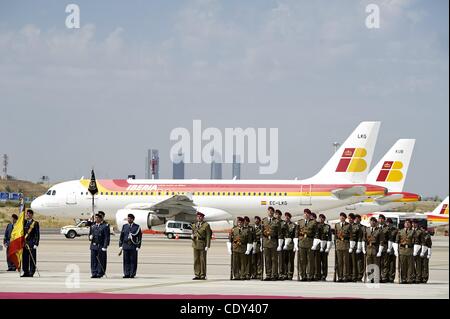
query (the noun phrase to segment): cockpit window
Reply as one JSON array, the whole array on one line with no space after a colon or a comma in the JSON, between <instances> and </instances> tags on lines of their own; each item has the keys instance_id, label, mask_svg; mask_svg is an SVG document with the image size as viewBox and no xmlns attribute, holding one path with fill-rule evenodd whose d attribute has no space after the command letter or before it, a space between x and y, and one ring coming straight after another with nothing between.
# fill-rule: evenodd
<instances>
[{"instance_id":1,"label":"cockpit window","mask_svg":"<svg viewBox=\"0 0 450 319\"><path fill-rule=\"evenodd\" d=\"M52 192L52 196L56 195L56 190L53 190Z\"/></svg>"},{"instance_id":2,"label":"cockpit window","mask_svg":"<svg viewBox=\"0 0 450 319\"><path fill-rule=\"evenodd\" d=\"M47 195L51 195L51 192L53 191L49 190L48 191L46 194Z\"/></svg>"}]
</instances>

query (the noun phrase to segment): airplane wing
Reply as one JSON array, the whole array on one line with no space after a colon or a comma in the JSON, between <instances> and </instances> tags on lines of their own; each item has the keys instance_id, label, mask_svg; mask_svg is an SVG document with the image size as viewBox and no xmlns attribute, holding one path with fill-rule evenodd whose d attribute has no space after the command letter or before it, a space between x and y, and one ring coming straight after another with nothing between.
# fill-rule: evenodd
<instances>
[{"instance_id":1,"label":"airplane wing","mask_svg":"<svg viewBox=\"0 0 450 319\"><path fill-rule=\"evenodd\" d=\"M351 186L353 187L345 188L339 188L331 191L331 192L337 199L342 200L355 196L359 196L364 195L366 191L366 187L364 186Z\"/></svg>"},{"instance_id":2,"label":"airplane wing","mask_svg":"<svg viewBox=\"0 0 450 319\"><path fill-rule=\"evenodd\" d=\"M192 200L192 197L188 195L175 195L157 203L136 203L130 204L125 207L126 209L143 210L149 210L153 211L157 214L167 215L168 211L172 211L181 212L194 215L196 213L196 209Z\"/></svg>"},{"instance_id":3,"label":"airplane wing","mask_svg":"<svg viewBox=\"0 0 450 319\"><path fill-rule=\"evenodd\" d=\"M383 196L375 199L375 202L380 205L382 205L399 200L403 198L403 194L390 194L392 195Z\"/></svg>"}]
</instances>

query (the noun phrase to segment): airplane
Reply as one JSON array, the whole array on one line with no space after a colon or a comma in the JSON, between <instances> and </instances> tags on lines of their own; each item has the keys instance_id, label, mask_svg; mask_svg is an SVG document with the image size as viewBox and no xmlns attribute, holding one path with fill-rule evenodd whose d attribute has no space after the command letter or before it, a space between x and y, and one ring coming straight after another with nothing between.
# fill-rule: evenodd
<instances>
[{"instance_id":1,"label":"airplane","mask_svg":"<svg viewBox=\"0 0 450 319\"><path fill-rule=\"evenodd\" d=\"M139 180L135 179L121 180L96 180L91 177L98 186L98 193L93 196L87 191L90 180L86 179L64 182L51 187L45 195L40 196L32 202L31 208L39 214L77 218L90 217L93 211L103 211L109 215L115 214L117 224L119 228L124 224L129 213L133 213L136 217L135 222L141 225L143 230L162 224L169 219L193 221L197 211L204 212L206 221L234 220L238 215L263 216L269 206L290 212L293 216L302 214L304 209L319 211L352 204L373 198L380 198L387 194L387 187L363 183L367 176L379 130L380 122L361 122L339 149L318 173L310 179L302 180Z\"/></svg>"},{"instance_id":2,"label":"airplane","mask_svg":"<svg viewBox=\"0 0 450 319\"><path fill-rule=\"evenodd\" d=\"M432 228L440 226L448 225L449 223L449 208L448 206L449 202L449 198L448 196L432 211L434 212L425 213L426 217L427 215L428 226Z\"/></svg>"},{"instance_id":3,"label":"airplane","mask_svg":"<svg viewBox=\"0 0 450 319\"><path fill-rule=\"evenodd\" d=\"M341 212L359 214L364 214L374 212L380 212L400 207L412 202L416 202L421 200L420 195L404 192L403 189L409 166L415 143L415 139L399 139L389 150L374 167L368 175L365 181L366 184L376 185L385 187L389 190L387 194L378 198L373 198L354 204L322 211L325 215L335 216Z\"/></svg>"}]
</instances>

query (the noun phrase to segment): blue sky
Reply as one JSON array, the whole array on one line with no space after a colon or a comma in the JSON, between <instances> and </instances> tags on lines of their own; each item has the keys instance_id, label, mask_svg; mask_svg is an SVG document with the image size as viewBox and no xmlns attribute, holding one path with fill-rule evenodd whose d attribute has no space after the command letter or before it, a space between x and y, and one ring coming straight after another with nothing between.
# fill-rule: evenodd
<instances>
[{"instance_id":1,"label":"blue sky","mask_svg":"<svg viewBox=\"0 0 450 319\"><path fill-rule=\"evenodd\" d=\"M129 172L144 177L144 159L147 148L158 147L161 154L161 176L171 177L171 166L169 162L170 132L175 127L191 128L193 119L201 119L204 125L216 127L277 127L279 131L279 170L271 178L306 178L315 174L331 155L333 140L342 141L362 120L381 120L382 124L374 160L378 160L398 138L417 138L417 144L404 190L427 195L447 195L449 171L448 110L449 100L448 1L209 1L74 1L81 9L81 30L65 29L65 3L60 1L0 1L0 108L2 120L0 152L10 155L10 174L35 181L42 175L48 175L54 181L76 178L87 174L94 164L100 177L125 177ZM380 6L381 29L370 30L365 27L366 7L371 2ZM188 178L208 178L208 165L193 165L187 168ZM244 178L268 178L258 175L257 165L245 165L242 170ZM228 167L223 176L231 177Z\"/></svg>"}]
</instances>

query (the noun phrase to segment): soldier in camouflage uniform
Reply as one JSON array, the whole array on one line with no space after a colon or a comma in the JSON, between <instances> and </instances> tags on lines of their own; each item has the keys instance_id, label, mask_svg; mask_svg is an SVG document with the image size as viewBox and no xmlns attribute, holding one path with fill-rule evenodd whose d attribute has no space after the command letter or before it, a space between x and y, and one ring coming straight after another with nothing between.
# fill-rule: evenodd
<instances>
[{"instance_id":1,"label":"soldier in camouflage uniform","mask_svg":"<svg viewBox=\"0 0 450 319\"><path fill-rule=\"evenodd\" d=\"M262 279L262 272L263 274L262 265L262 260L263 256L262 251L262 228L261 219L259 216L255 216L254 221L255 222L254 229L253 247L252 252L252 264L251 279Z\"/></svg>"},{"instance_id":2,"label":"soldier in camouflage uniform","mask_svg":"<svg viewBox=\"0 0 450 319\"><path fill-rule=\"evenodd\" d=\"M281 251L277 251L278 259L278 265L279 267L278 272L279 274L278 279L280 280L284 280L287 276L286 263L285 265L284 258L285 254L283 248ZM281 211L277 209L274 215L275 217L278 221L280 225L280 235L279 239L282 239L284 243L284 241L286 233L286 225L284 220L282 220L282 213Z\"/></svg>"},{"instance_id":3,"label":"soldier in camouflage uniform","mask_svg":"<svg viewBox=\"0 0 450 319\"><path fill-rule=\"evenodd\" d=\"M359 275L358 271L357 258L357 244L359 241L360 232L359 226L355 222L355 214L351 213L348 216L350 234L349 251L349 263L350 261L349 270L349 280L354 281L352 282L357 282Z\"/></svg>"},{"instance_id":4,"label":"soldier in camouflage uniform","mask_svg":"<svg viewBox=\"0 0 450 319\"><path fill-rule=\"evenodd\" d=\"M350 268L349 270L350 263L349 259L350 239L350 225L346 221L347 216L344 212L340 212L340 222L336 223L335 228L335 234L336 242L335 246L337 259L335 262L337 263L337 274L338 282L346 282L350 280Z\"/></svg>"},{"instance_id":5,"label":"soldier in camouflage uniform","mask_svg":"<svg viewBox=\"0 0 450 319\"><path fill-rule=\"evenodd\" d=\"M431 235L426 229L422 227L422 230L424 234L423 239L423 243L420 256L422 260L422 283L427 283L427 282L429 278L429 259L431 258L432 248L432 244Z\"/></svg>"},{"instance_id":6,"label":"soldier in camouflage uniform","mask_svg":"<svg viewBox=\"0 0 450 319\"><path fill-rule=\"evenodd\" d=\"M413 245L414 243L413 249L414 271L414 279L415 283L422 283L422 258L421 260L420 254L421 248L424 242L424 233L422 229L420 228L419 221L415 219L412 223L413 231L414 234L413 239L414 237Z\"/></svg>"},{"instance_id":7,"label":"soldier in camouflage uniform","mask_svg":"<svg viewBox=\"0 0 450 319\"><path fill-rule=\"evenodd\" d=\"M286 275L285 279L292 280L294 272L294 264L295 256L293 239L294 239L296 232L297 225L291 221L292 216L289 212L285 212L285 238L283 250L284 252L284 258L283 262L285 266L286 271Z\"/></svg>"},{"instance_id":8,"label":"soldier in camouflage uniform","mask_svg":"<svg viewBox=\"0 0 450 319\"><path fill-rule=\"evenodd\" d=\"M414 283L414 261L413 256L414 236L414 232L412 229L411 220L407 219L405 222L405 227L397 233L396 241L393 247L395 256L398 257L399 255L399 267L401 284L410 284Z\"/></svg>"},{"instance_id":9,"label":"soldier in camouflage uniform","mask_svg":"<svg viewBox=\"0 0 450 319\"><path fill-rule=\"evenodd\" d=\"M198 211L196 215L197 219L197 222L192 224L192 246L194 254L194 269L195 275L194 280L206 280L207 252L210 247L212 234L210 226L207 222L204 222L204 214Z\"/></svg>"},{"instance_id":10,"label":"soldier in camouflage uniform","mask_svg":"<svg viewBox=\"0 0 450 319\"><path fill-rule=\"evenodd\" d=\"M380 271L380 257L384 248L381 243L381 237L382 235L380 230L377 226L377 220L375 217L371 217L370 222L370 227L366 228L365 239L365 243L364 248L366 256L366 267L367 275L371 277L371 282L379 282L381 274Z\"/></svg>"},{"instance_id":11,"label":"soldier in camouflage uniform","mask_svg":"<svg viewBox=\"0 0 450 319\"><path fill-rule=\"evenodd\" d=\"M389 281L389 265L390 267L387 251L389 247L389 243L388 245L390 234L390 229L386 223L386 219L384 215L380 214L378 218L378 223L379 223L378 227L380 232L380 245L383 246L383 250L381 254L379 262L380 262L381 283L385 283Z\"/></svg>"},{"instance_id":12,"label":"soldier in camouflage uniform","mask_svg":"<svg viewBox=\"0 0 450 319\"><path fill-rule=\"evenodd\" d=\"M278 256L277 252L282 250L283 240L279 238L282 236L281 231L280 223L274 216L274 208L269 206L268 211L268 216L263 219L262 224L263 229L262 233L263 239L263 252L265 264L266 278L263 280L278 280Z\"/></svg>"},{"instance_id":13,"label":"soldier in camouflage uniform","mask_svg":"<svg viewBox=\"0 0 450 319\"><path fill-rule=\"evenodd\" d=\"M246 264L247 266L246 259L250 252L252 245L249 241L249 233L248 228L244 228L244 218L238 216L237 221L237 225L233 227L229 235L229 241L227 242L227 246L229 254L233 254L232 258L233 260L232 270L234 280L245 280L247 275Z\"/></svg>"},{"instance_id":14,"label":"soldier in camouflage uniform","mask_svg":"<svg viewBox=\"0 0 450 319\"><path fill-rule=\"evenodd\" d=\"M320 250L318 253L320 257L320 263L319 268L320 280L325 281L327 277L328 271L328 255L332 245L332 233L331 226L325 223L327 217L323 214L319 214L319 222L317 227L317 231L318 237L320 241Z\"/></svg>"},{"instance_id":15,"label":"soldier in camouflage uniform","mask_svg":"<svg viewBox=\"0 0 450 319\"><path fill-rule=\"evenodd\" d=\"M365 226L361 224L361 217L358 213L355 216L355 227L358 227L358 237L356 253L357 273L358 273L357 277L357 281L362 281L364 276L365 268L365 254L364 254L362 249L363 245L365 245L364 239L366 227Z\"/></svg>"},{"instance_id":16,"label":"soldier in camouflage uniform","mask_svg":"<svg viewBox=\"0 0 450 319\"><path fill-rule=\"evenodd\" d=\"M249 253L245 255L245 279L250 281L251 277L252 261L252 256L251 252L253 249L254 235L255 231L253 226L250 225L250 219L248 216L244 216L244 228L248 233L248 244L251 244Z\"/></svg>"},{"instance_id":17,"label":"soldier in camouflage uniform","mask_svg":"<svg viewBox=\"0 0 450 319\"><path fill-rule=\"evenodd\" d=\"M386 254L389 261L388 282L393 283L394 283L396 275L396 257L394 254L393 245L395 242L397 236L398 230L398 228L394 226L393 221L391 218L387 218L386 221L387 227L389 228L389 232L388 247Z\"/></svg>"},{"instance_id":18,"label":"soldier in camouflage uniform","mask_svg":"<svg viewBox=\"0 0 450 319\"><path fill-rule=\"evenodd\" d=\"M311 281L314 279L315 269L314 271L315 264L314 255L314 251L317 247L319 242L315 239L316 234L317 230L317 222L312 219L312 212L308 209L304 209L304 218L298 222L297 233L294 243L294 247L296 247L298 251L298 271L299 275L298 279L302 281Z\"/></svg>"}]
</instances>

